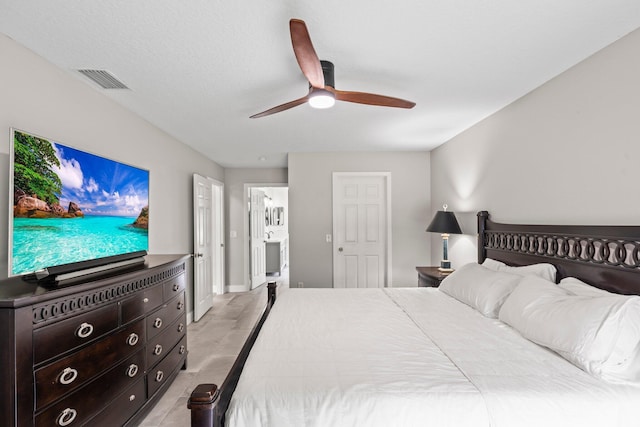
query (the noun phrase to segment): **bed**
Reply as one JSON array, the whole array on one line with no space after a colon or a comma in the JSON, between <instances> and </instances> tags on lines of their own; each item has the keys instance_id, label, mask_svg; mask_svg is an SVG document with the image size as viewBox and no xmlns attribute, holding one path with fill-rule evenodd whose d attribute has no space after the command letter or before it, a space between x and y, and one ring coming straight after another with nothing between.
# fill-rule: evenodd
<instances>
[{"instance_id":1,"label":"bed","mask_svg":"<svg viewBox=\"0 0 640 427\"><path fill-rule=\"evenodd\" d=\"M189 398L193 427L216 426L464 426L640 426L640 342L637 338L640 320L634 321L640 299L632 296L640 294L640 226L574 226L501 224L490 221L488 212L478 212L478 263L458 269L437 288L333 289L288 289L276 297L274 285L270 283L266 308L222 385L200 384ZM596 317L603 309L608 317ZM596 328L589 325L595 320L600 322ZM615 352L608 346L616 342ZM599 354L607 350L606 360Z\"/></svg>"}]
</instances>

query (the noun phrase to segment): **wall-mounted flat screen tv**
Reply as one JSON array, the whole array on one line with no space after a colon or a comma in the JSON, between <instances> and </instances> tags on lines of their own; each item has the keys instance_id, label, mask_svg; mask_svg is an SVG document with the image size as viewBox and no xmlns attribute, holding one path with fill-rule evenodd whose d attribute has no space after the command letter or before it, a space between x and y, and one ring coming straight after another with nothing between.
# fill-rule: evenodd
<instances>
[{"instance_id":1,"label":"wall-mounted flat screen tv","mask_svg":"<svg viewBox=\"0 0 640 427\"><path fill-rule=\"evenodd\" d=\"M144 255L148 249L149 191L149 171L82 151L49 139L13 129L11 133L9 227L9 277L44 271L64 272L99 266Z\"/></svg>"}]
</instances>

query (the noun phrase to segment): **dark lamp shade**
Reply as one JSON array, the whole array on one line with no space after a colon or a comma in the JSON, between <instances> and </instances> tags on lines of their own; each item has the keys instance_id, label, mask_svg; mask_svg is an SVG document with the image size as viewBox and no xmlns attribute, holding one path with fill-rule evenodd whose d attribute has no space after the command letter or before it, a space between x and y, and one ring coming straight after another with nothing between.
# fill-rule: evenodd
<instances>
[{"instance_id":1,"label":"dark lamp shade","mask_svg":"<svg viewBox=\"0 0 640 427\"><path fill-rule=\"evenodd\" d=\"M453 212L449 211L438 211L429 225L426 231L444 234L463 234L460 227Z\"/></svg>"}]
</instances>

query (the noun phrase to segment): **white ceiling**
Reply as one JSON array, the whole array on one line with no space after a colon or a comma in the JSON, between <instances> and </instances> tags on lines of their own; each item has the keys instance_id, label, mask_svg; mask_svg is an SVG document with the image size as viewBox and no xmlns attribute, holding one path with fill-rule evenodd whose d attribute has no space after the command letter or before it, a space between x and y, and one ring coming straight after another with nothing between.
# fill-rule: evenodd
<instances>
[{"instance_id":1,"label":"white ceiling","mask_svg":"<svg viewBox=\"0 0 640 427\"><path fill-rule=\"evenodd\" d=\"M633 30L640 27L640 0L327 0L182 0L0 0L0 31L65 70L224 167L285 167L288 152L408 150L430 150ZM307 85L292 52L288 22L293 17L305 20L319 58L334 62L337 89L371 92L411 100L418 104L411 110L369 106L340 102L331 110L313 110L306 104L266 118L249 119L250 115L307 94ZM74 70L83 68L106 69L132 90L102 90Z\"/></svg>"}]
</instances>

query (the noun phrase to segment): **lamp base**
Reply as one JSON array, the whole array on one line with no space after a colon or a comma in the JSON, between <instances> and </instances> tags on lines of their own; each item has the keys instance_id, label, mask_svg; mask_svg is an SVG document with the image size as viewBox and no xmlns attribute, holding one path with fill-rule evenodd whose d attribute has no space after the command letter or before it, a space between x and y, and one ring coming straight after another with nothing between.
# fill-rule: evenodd
<instances>
[{"instance_id":1,"label":"lamp base","mask_svg":"<svg viewBox=\"0 0 640 427\"><path fill-rule=\"evenodd\" d=\"M454 270L451 267L451 262L448 260L441 260L439 271L444 272L450 272Z\"/></svg>"}]
</instances>

